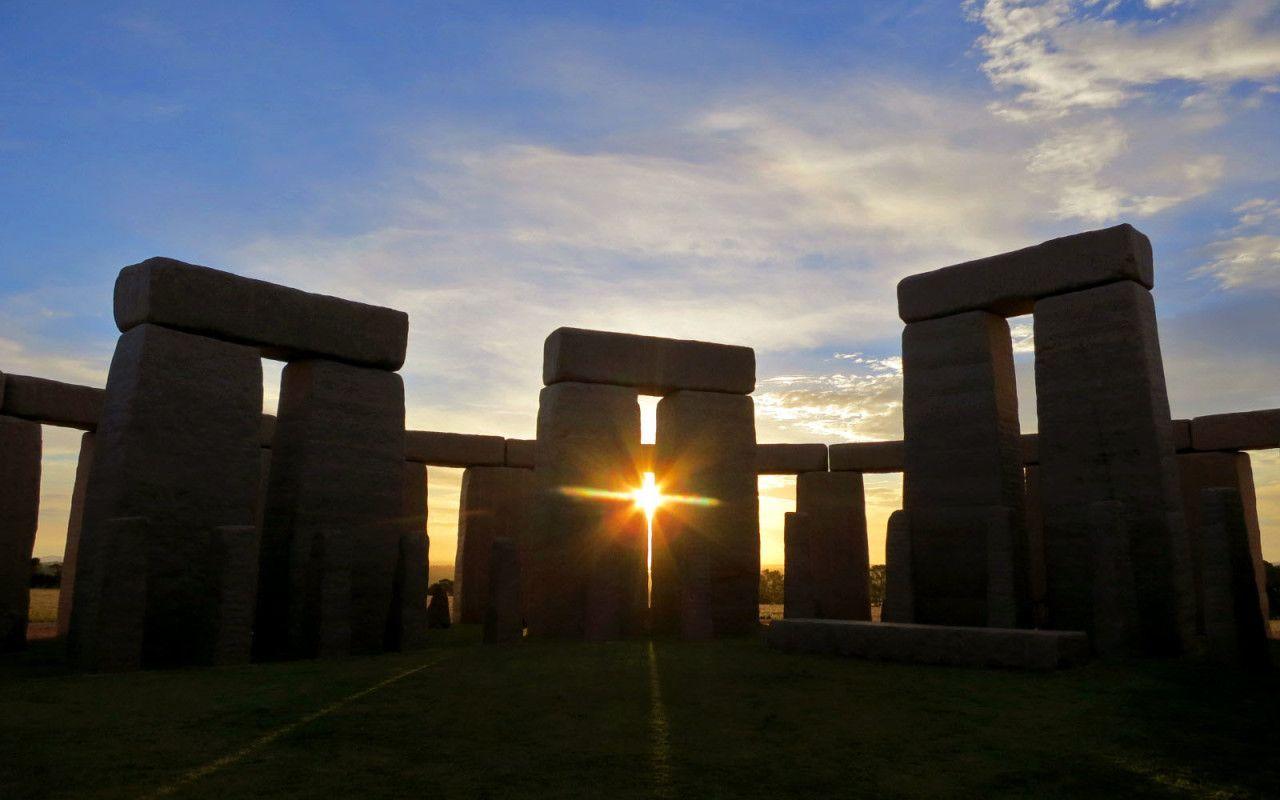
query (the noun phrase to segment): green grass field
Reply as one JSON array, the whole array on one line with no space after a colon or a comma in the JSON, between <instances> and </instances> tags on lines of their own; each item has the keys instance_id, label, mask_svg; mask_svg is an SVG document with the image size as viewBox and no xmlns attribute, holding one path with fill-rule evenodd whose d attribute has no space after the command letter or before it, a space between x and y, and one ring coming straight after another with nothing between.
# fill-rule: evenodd
<instances>
[{"instance_id":1,"label":"green grass field","mask_svg":"<svg viewBox=\"0 0 1280 800\"><path fill-rule=\"evenodd\" d=\"M1280 679L1181 662L1098 664L1050 675L898 665L775 653L754 640L701 643L524 644L510 647L482 647L475 629L435 632L432 646L418 653L331 661L110 675L71 675L57 666L59 642L37 642L24 654L0 658L0 798L201 798L804 797L1251 797L1280 795Z\"/></svg>"}]
</instances>

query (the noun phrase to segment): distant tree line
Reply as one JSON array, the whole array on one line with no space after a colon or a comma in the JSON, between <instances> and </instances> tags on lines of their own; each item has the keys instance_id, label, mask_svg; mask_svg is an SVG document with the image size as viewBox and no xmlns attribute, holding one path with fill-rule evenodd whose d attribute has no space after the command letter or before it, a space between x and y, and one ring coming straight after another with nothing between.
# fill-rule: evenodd
<instances>
[{"instance_id":1,"label":"distant tree line","mask_svg":"<svg viewBox=\"0 0 1280 800\"><path fill-rule=\"evenodd\" d=\"M62 569L62 564L58 562L47 564L42 564L40 558L31 558L31 588L60 588Z\"/></svg>"},{"instance_id":2,"label":"distant tree line","mask_svg":"<svg viewBox=\"0 0 1280 800\"><path fill-rule=\"evenodd\" d=\"M766 569L761 572L760 579L759 602L766 605L775 605L784 603L784 571L773 569ZM870 566L869 577L870 603L874 606L882 605L884 596L885 564Z\"/></svg>"}]
</instances>

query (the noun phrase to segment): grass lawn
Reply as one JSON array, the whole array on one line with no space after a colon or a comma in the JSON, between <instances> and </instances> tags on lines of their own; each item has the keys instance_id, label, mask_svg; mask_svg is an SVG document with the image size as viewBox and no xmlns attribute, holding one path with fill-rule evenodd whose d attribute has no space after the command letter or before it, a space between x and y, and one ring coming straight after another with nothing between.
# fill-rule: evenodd
<instances>
[{"instance_id":1,"label":"grass lawn","mask_svg":"<svg viewBox=\"0 0 1280 800\"><path fill-rule=\"evenodd\" d=\"M1053 675L894 665L771 652L758 642L479 645L475 629L436 632L431 647L418 653L333 661L95 676L68 674L57 666L59 642L36 642L23 654L0 658L0 798L280 798L725 797L1251 797L1280 795L1280 673L1250 675L1184 662L1097 664Z\"/></svg>"},{"instance_id":2,"label":"grass lawn","mask_svg":"<svg viewBox=\"0 0 1280 800\"><path fill-rule=\"evenodd\" d=\"M56 623L59 594L59 588L36 588L30 590L30 599L29 622L42 624L51 623Z\"/></svg>"}]
</instances>

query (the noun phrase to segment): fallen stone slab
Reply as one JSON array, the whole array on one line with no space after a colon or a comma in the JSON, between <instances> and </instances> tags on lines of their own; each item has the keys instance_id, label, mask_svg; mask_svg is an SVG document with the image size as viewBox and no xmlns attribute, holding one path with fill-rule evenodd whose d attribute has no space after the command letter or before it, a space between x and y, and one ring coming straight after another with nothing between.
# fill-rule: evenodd
<instances>
[{"instance_id":1,"label":"fallen stone slab","mask_svg":"<svg viewBox=\"0 0 1280 800\"><path fill-rule=\"evenodd\" d=\"M854 471L866 473L879 473L902 472L905 452L903 440L893 441L859 442L834 444L829 446L830 471Z\"/></svg>"},{"instance_id":2,"label":"fallen stone slab","mask_svg":"<svg viewBox=\"0 0 1280 800\"><path fill-rule=\"evenodd\" d=\"M1270 449L1280 447L1280 409L1261 410L1210 415L1193 418L1190 423L1192 450L1204 451Z\"/></svg>"},{"instance_id":3,"label":"fallen stone slab","mask_svg":"<svg viewBox=\"0 0 1280 800\"><path fill-rule=\"evenodd\" d=\"M260 348L263 356L290 360L307 356L319 356L358 365L398 370L405 360L409 316L401 311L308 292L158 256L122 269L114 287L114 315L117 326L123 333L142 323L151 323Z\"/></svg>"},{"instance_id":4,"label":"fallen stone slab","mask_svg":"<svg viewBox=\"0 0 1280 800\"><path fill-rule=\"evenodd\" d=\"M664 395L681 390L749 394L755 387L755 354L749 347L563 327L553 331L545 341L543 379L545 385L563 382L601 383L635 388L644 394Z\"/></svg>"},{"instance_id":5,"label":"fallen stone slab","mask_svg":"<svg viewBox=\"0 0 1280 800\"><path fill-rule=\"evenodd\" d=\"M826 472L828 468L828 447L824 444L757 444L756 449L756 473L760 475L784 475L811 472Z\"/></svg>"},{"instance_id":6,"label":"fallen stone slab","mask_svg":"<svg viewBox=\"0 0 1280 800\"><path fill-rule=\"evenodd\" d=\"M976 667L995 667L1031 670L1050 670L1083 664L1089 657L1089 640L1083 632L924 625L840 620L787 620L774 620L766 632L766 644L783 651L827 654L897 662Z\"/></svg>"},{"instance_id":7,"label":"fallen stone slab","mask_svg":"<svg viewBox=\"0 0 1280 800\"><path fill-rule=\"evenodd\" d=\"M906 322L913 322L982 309L1008 318L1030 313L1037 299L1124 280L1134 281L1150 289L1154 281L1152 251L1149 239L1129 224L1052 239L1034 246L907 277L899 282L897 290L900 318Z\"/></svg>"},{"instance_id":8,"label":"fallen stone slab","mask_svg":"<svg viewBox=\"0 0 1280 800\"><path fill-rule=\"evenodd\" d=\"M7 374L4 378L3 402L0 413L10 416L50 425L92 431L96 429L102 409L105 393L103 389L25 375Z\"/></svg>"},{"instance_id":9,"label":"fallen stone slab","mask_svg":"<svg viewBox=\"0 0 1280 800\"><path fill-rule=\"evenodd\" d=\"M405 460L433 466L464 468L478 466L504 466L506 458L506 440L500 436L479 435L443 432L410 430L405 432Z\"/></svg>"}]
</instances>

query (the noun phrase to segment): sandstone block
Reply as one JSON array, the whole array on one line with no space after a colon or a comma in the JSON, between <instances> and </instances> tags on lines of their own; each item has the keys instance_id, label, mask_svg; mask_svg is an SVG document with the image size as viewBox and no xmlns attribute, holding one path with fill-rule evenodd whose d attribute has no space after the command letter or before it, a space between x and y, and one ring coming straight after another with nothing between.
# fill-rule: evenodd
<instances>
[{"instance_id":1,"label":"sandstone block","mask_svg":"<svg viewBox=\"0 0 1280 800\"><path fill-rule=\"evenodd\" d=\"M453 592L454 621L463 624L482 624L490 597L489 580L492 543L500 538L508 539L518 546L527 539L533 515L534 475L532 470L506 467L473 467L464 471L460 498L457 548Z\"/></svg>"},{"instance_id":2,"label":"sandstone block","mask_svg":"<svg viewBox=\"0 0 1280 800\"><path fill-rule=\"evenodd\" d=\"M755 351L747 347L564 327L554 331L545 339L543 381L547 385L563 382L597 383L631 387L645 394L663 395L682 390L749 394L755 387Z\"/></svg>"},{"instance_id":3,"label":"sandstone block","mask_svg":"<svg viewBox=\"0 0 1280 800\"><path fill-rule=\"evenodd\" d=\"M1038 299L1119 281L1134 281L1149 289L1153 286L1154 274L1151 244L1147 237L1128 224L1059 238L1026 248L907 277L898 284L899 316L908 323L979 310L1010 317L1029 313Z\"/></svg>"},{"instance_id":4,"label":"sandstone block","mask_svg":"<svg viewBox=\"0 0 1280 800\"><path fill-rule=\"evenodd\" d=\"M144 665L144 641L148 608L148 584L152 571L149 565L152 533L148 520L143 517L111 518L102 523L100 541L90 565L83 563L73 613L71 636L67 649L81 668L96 671L134 671ZM208 636L211 632L206 628L201 632Z\"/></svg>"},{"instance_id":5,"label":"sandstone block","mask_svg":"<svg viewBox=\"0 0 1280 800\"><path fill-rule=\"evenodd\" d=\"M787 512L784 517L784 618L818 618L812 560L810 548L810 534L807 515L797 512Z\"/></svg>"},{"instance_id":6,"label":"sandstone block","mask_svg":"<svg viewBox=\"0 0 1280 800\"><path fill-rule=\"evenodd\" d=\"M902 472L904 464L904 442L896 441L842 443L829 445L830 471L852 471L868 473Z\"/></svg>"},{"instance_id":7,"label":"sandstone block","mask_svg":"<svg viewBox=\"0 0 1280 800\"><path fill-rule=\"evenodd\" d=\"M93 459L94 443L94 434L87 432L82 435L71 500L61 577L57 624L58 636L65 637L69 634L80 540L82 530L85 496Z\"/></svg>"},{"instance_id":8,"label":"sandstone block","mask_svg":"<svg viewBox=\"0 0 1280 800\"><path fill-rule=\"evenodd\" d=\"M536 454L536 440L528 439L505 439L505 466L531 469L535 466Z\"/></svg>"},{"instance_id":9,"label":"sandstone block","mask_svg":"<svg viewBox=\"0 0 1280 800\"><path fill-rule=\"evenodd\" d=\"M1280 447L1280 409L1263 410L1220 414L1197 417L1190 422L1192 447L1198 451L1268 449Z\"/></svg>"},{"instance_id":10,"label":"sandstone block","mask_svg":"<svg viewBox=\"0 0 1280 800\"><path fill-rule=\"evenodd\" d=\"M1045 562L1044 526L1039 469L1038 464L1029 464L1024 468L1025 478L1024 485L1025 491L1024 502L1028 557L1028 582L1030 599L1032 607L1032 620L1036 628L1046 628L1048 623L1047 594L1047 580Z\"/></svg>"},{"instance_id":11,"label":"sandstone block","mask_svg":"<svg viewBox=\"0 0 1280 800\"><path fill-rule=\"evenodd\" d=\"M1172 421L1172 430L1175 449L1179 453L1193 449L1191 434L1191 420L1178 420L1176 419Z\"/></svg>"},{"instance_id":12,"label":"sandstone block","mask_svg":"<svg viewBox=\"0 0 1280 800\"><path fill-rule=\"evenodd\" d=\"M816 618L870 620L869 569L863 476L855 472L808 472L798 475L796 486L796 509L805 515L810 555L810 569L813 577Z\"/></svg>"},{"instance_id":13,"label":"sandstone block","mask_svg":"<svg viewBox=\"0 0 1280 800\"><path fill-rule=\"evenodd\" d=\"M490 466L502 466L505 462L505 440L499 436L492 436L426 431L405 431L405 460L435 466L455 467Z\"/></svg>"},{"instance_id":14,"label":"sandstone block","mask_svg":"<svg viewBox=\"0 0 1280 800\"><path fill-rule=\"evenodd\" d=\"M86 489L68 644L70 655L84 666L95 667L109 647L93 640L120 626L103 616L111 608L133 608L128 603L115 607L97 595L118 580L141 581L140 575L109 575L108 571L141 565L147 569L142 661L145 666L208 664L215 660L216 589L218 578L209 558L212 535L221 526L253 526L259 479L259 435L262 383L261 360L254 349L144 323L121 335L112 360ZM139 537L148 552L111 563L109 537L119 534ZM140 518L147 524L125 525L111 520Z\"/></svg>"},{"instance_id":15,"label":"sandstone block","mask_svg":"<svg viewBox=\"0 0 1280 800\"><path fill-rule=\"evenodd\" d=\"M221 526L214 529L209 557L215 578L216 604L212 663L221 665L247 663L250 657L258 578L259 530L256 525L242 526Z\"/></svg>"},{"instance_id":16,"label":"sandstone block","mask_svg":"<svg viewBox=\"0 0 1280 800\"><path fill-rule=\"evenodd\" d=\"M96 429L101 412L104 394L103 390L91 387L23 375L7 374L5 378L5 388L1 413L46 424L90 431Z\"/></svg>"},{"instance_id":17,"label":"sandstone block","mask_svg":"<svg viewBox=\"0 0 1280 800\"><path fill-rule=\"evenodd\" d=\"M1131 656L1139 654L1140 628L1141 624L1132 552L1132 539L1123 505L1115 501L1099 501L1091 504L1088 510L1088 550L1083 554L1092 581L1080 590L1088 591L1092 614L1088 627L1094 651L1103 656Z\"/></svg>"},{"instance_id":18,"label":"sandstone block","mask_svg":"<svg viewBox=\"0 0 1280 800\"><path fill-rule=\"evenodd\" d=\"M518 642L523 636L523 627L521 604L521 584L518 548L515 540L505 537L498 537L491 542L486 603L483 622L485 643L501 643Z\"/></svg>"},{"instance_id":19,"label":"sandstone block","mask_svg":"<svg viewBox=\"0 0 1280 800\"><path fill-rule=\"evenodd\" d=\"M260 348L266 357L291 359L318 357L396 371L403 363L407 346L408 318L404 312L286 287L172 259L156 257L122 269L115 285L114 310L116 324L123 333L145 322Z\"/></svg>"},{"instance_id":20,"label":"sandstone block","mask_svg":"<svg viewBox=\"0 0 1280 800\"><path fill-rule=\"evenodd\" d=\"M400 537L395 577L393 586L392 617L389 623L386 647L391 650L412 650L425 644L428 625L427 610L429 587L429 538L427 534L427 471L425 466L407 461L404 465L404 480L402 492L403 516L405 528Z\"/></svg>"},{"instance_id":21,"label":"sandstone block","mask_svg":"<svg viewBox=\"0 0 1280 800\"><path fill-rule=\"evenodd\" d=\"M24 648L26 641L32 568L31 561L39 514L42 443L42 433L39 424L7 416L0 416L0 652Z\"/></svg>"},{"instance_id":22,"label":"sandstone block","mask_svg":"<svg viewBox=\"0 0 1280 800\"><path fill-rule=\"evenodd\" d=\"M1181 652L1194 625L1194 602L1189 549L1182 521L1174 443L1154 308L1150 293L1138 283L1126 281L1042 300L1035 306L1036 374L1041 483L1051 624L1059 628L1091 630L1093 567L1088 540L1092 503L1115 500L1121 504L1130 542L1140 616L1140 650L1152 654Z\"/></svg>"},{"instance_id":23,"label":"sandstone block","mask_svg":"<svg viewBox=\"0 0 1280 800\"><path fill-rule=\"evenodd\" d=\"M1038 464L1039 460L1039 439L1038 434L1021 434L1020 439L1020 452L1021 462L1024 466Z\"/></svg>"},{"instance_id":24,"label":"sandstone block","mask_svg":"<svg viewBox=\"0 0 1280 800\"><path fill-rule=\"evenodd\" d=\"M403 533L404 407L402 379L394 373L317 359L290 362L283 371L263 531L255 654L260 658L309 657L338 650L345 636L355 654L383 651L393 608L395 577ZM338 592L345 581L350 593L345 604L329 601L327 592ZM335 541L312 543L322 531ZM345 606L351 617L343 623L337 619ZM322 627L328 623L341 626L333 635Z\"/></svg>"},{"instance_id":25,"label":"sandstone block","mask_svg":"<svg viewBox=\"0 0 1280 800\"><path fill-rule=\"evenodd\" d=\"M909 623L914 621L913 601L914 595L912 585L910 527L905 514L901 509L891 513L888 521L886 543L886 567L884 599L881 611L881 622Z\"/></svg>"},{"instance_id":26,"label":"sandstone block","mask_svg":"<svg viewBox=\"0 0 1280 800\"><path fill-rule=\"evenodd\" d=\"M785 475L809 472L826 472L828 465L827 445L821 444L758 444L756 451L756 473L763 475Z\"/></svg>"},{"instance_id":27,"label":"sandstone block","mask_svg":"<svg viewBox=\"0 0 1280 800\"><path fill-rule=\"evenodd\" d=\"M1201 546L1203 569L1203 599L1205 636L1208 654L1214 660L1261 668L1268 663L1268 608L1265 590L1265 577L1258 538L1249 530L1240 494L1235 488L1207 488L1202 491L1203 519Z\"/></svg>"}]
</instances>

